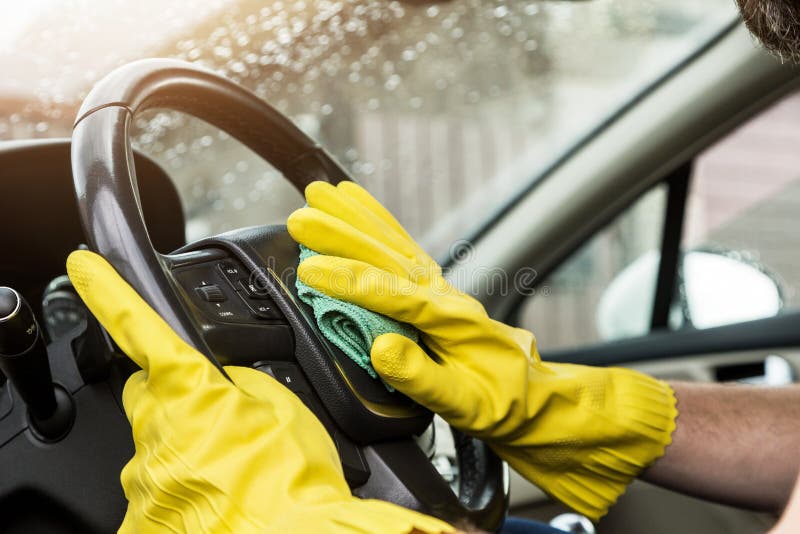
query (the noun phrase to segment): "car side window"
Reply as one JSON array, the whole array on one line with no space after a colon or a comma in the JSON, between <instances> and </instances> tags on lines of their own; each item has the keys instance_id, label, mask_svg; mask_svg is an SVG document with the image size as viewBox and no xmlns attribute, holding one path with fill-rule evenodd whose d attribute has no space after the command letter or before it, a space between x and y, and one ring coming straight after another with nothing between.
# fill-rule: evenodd
<instances>
[{"instance_id":1,"label":"car side window","mask_svg":"<svg viewBox=\"0 0 800 534\"><path fill-rule=\"evenodd\" d=\"M661 259L662 235L668 202L677 201L683 204L683 218L669 223L683 226L674 238L680 241L679 253L672 258L675 276L665 303L666 327L672 330L689 328L702 329L771 317L786 311L800 308L800 233L797 229L800 216L800 142L800 93L791 95L748 122L697 156L692 164L686 195L673 200L665 183L651 190L583 245L537 286L536 294L522 303L519 318L520 326L536 331L540 349L560 349L644 335L651 331Z\"/></svg>"},{"instance_id":2,"label":"car side window","mask_svg":"<svg viewBox=\"0 0 800 534\"><path fill-rule=\"evenodd\" d=\"M682 243L684 254L680 296L687 313L686 322L694 328L705 328L772 316L789 309L800 307L800 263L798 259L800 251L800 150L800 94L794 94L768 109L707 150L696 159L690 185Z\"/></svg>"},{"instance_id":3,"label":"car side window","mask_svg":"<svg viewBox=\"0 0 800 534\"><path fill-rule=\"evenodd\" d=\"M646 193L575 252L536 287L536 295L525 300L520 311L520 325L535 332L539 346L547 349L571 347L594 343L613 338L631 337L647 333L650 325L667 193L666 185L661 184ZM630 274L620 279L621 272ZM617 308L624 309L624 314L618 313Z\"/></svg>"}]
</instances>

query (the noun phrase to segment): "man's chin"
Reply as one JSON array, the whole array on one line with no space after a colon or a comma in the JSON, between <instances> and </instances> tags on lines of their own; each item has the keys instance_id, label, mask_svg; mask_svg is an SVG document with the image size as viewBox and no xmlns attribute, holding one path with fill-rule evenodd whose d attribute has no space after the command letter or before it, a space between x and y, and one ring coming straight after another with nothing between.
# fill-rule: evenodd
<instances>
[{"instance_id":1,"label":"man's chin","mask_svg":"<svg viewBox=\"0 0 800 534\"><path fill-rule=\"evenodd\" d=\"M736 0L747 27L765 47L777 56L786 61L800 62L800 3L796 0Z\"/></svg>"}]
</instances>

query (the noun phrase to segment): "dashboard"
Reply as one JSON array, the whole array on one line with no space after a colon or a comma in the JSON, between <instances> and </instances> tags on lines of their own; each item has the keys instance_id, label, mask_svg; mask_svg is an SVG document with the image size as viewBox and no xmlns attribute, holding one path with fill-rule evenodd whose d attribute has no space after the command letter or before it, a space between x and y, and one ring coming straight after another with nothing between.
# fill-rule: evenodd
<instances>
[{"instance_id":1,"label":"dashboard","mask_svg":"<svg viewBox=\"0 0 800 534\"><path fill-rule=\"evenodd\" d=\"M67 255L86 241L77 210L70 160L70 139L0 142L0 243L3 260L0 264L0 284L17 288L38 312L43 292L50 281L66 272L65 263ZM141 153L134 153L134 160L139 182L140 198L151 241L156 249L165 254L185 245L185 224L180 198L171 180L159 166Z\"/></svg>"}]
</instances>

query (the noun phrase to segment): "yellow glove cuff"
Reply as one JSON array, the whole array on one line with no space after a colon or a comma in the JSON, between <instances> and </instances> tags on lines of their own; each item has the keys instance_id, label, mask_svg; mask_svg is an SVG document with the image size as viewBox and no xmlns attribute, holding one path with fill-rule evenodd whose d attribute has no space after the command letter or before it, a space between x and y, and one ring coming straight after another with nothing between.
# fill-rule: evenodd
<instances>
[{"instance_id":1,"label":"yellow glove cuff","mask_svg":"<svg viewBox=\"0 0 800 534\"><path fill-rule=\"evenodd\" d=\"M677 412L675 394L667 383L628 369L601 369L563 364L545 364L556 376L567 375L566 382L570 384L553 399L553 405L565 403L566 410L552 410L558 417L552 421L532 421L530 432L512 440L491 444L495 451L522 475L533 482L548 494L593 520L601 518L623 493L632 480L664 454L676 425ZM542 436L543 433L555 433L557 437Z\"/></svg>"}]
</instances>

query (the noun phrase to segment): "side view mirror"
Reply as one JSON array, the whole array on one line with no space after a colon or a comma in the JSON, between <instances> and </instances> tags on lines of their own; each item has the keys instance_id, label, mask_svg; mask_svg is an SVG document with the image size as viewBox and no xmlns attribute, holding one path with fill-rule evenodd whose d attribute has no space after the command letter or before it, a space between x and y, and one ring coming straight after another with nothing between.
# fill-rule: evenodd
<instances>
[{"instance_id":1,"label":"side view mirror","mask_svg":"<svg viewBox=\"0 0 800 534\"><path fill-rule=\"evenodd\" d=\"M687 327L702 329L748 321L777 315L784 306L783 293L779 280L763 267L734 252L691 250L682 254L669 322L672 329ZM660 258L659 251L650 251L632 262L613 279L602 295L597 310L596 322L600 336L604 341L645 335L649 330Z\"/></svg>"}]
</instances>

